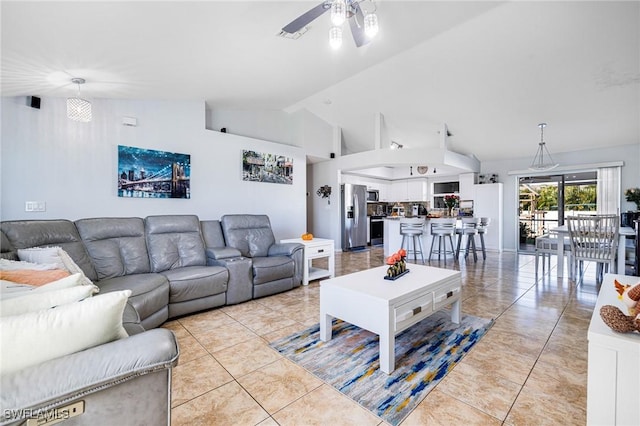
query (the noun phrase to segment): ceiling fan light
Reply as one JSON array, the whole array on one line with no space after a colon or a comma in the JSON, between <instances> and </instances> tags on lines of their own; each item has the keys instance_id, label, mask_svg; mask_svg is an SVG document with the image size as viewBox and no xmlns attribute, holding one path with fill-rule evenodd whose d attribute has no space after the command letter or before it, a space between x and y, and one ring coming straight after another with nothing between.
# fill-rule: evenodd
<instances>
[{"instance_id":1,"label":"ceiling fan light","mask_svg":"<svg viewBox=\"0 0 640 426\"><path fill-rule=\"evenodd\" d=\"M330 46L334 49L338 49L341 47L342 43L342 28L340 27L334 27L336 26L330 28L329 34L329 38Z\"/></svg>"},{"instance_id":2,"label":"ceiling fan light","mask_svg":"<svg viewBox=\"0 0 640 426\"><path fill-rule=\"evenodd\" d=\"M344 0L334 0L331 6L331 21L334 26L340 26L345 22L346 18L346 4Z\"/></svg>"},{"instance_id":3,"label":"ceiling fan light","mask_svg":"<svg viewBox=\"0 0 640 426\"><path fill-rule=\"evenodd\" d=\"M369 38L373 38L377 34L379 30L377 14L373 13L368 13L364 18L365 33Z\"/></svg>"}]
</instances>

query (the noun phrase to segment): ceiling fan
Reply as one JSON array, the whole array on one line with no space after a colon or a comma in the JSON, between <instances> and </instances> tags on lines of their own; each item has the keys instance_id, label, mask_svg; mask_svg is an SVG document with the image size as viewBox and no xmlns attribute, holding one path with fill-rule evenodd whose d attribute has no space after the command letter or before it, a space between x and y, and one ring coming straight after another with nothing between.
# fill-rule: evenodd
<instances>
[{"instance_id":1,"label":"ceiling fan","mask_svg":"<svg viewBox=\"0 0 640 426\"><path fill-rule=\"evenodd\" d=\"M369 43L377 31L378 27L377 22L377 16L372 12L365 15L359 3L372 0L326 0L298 17L282 28L282 31L289 34L304 32L306 26L326 12L331 10L332 20L332 26L331 31L335 31L336 28L340 29L340 40L341 38L341 31L340 26L344 20L348 20L356 46L360 47Z\"/></svg>"}]
</instances>

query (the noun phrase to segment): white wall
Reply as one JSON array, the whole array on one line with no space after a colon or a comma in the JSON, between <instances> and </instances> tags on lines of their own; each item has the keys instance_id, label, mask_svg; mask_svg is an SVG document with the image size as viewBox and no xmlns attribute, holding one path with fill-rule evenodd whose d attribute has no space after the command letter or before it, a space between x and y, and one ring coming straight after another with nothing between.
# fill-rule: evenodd
<instances>
[{"instance_id":1,"label":"white wall","mask_svg":"<svg viewBox=\"0 0 640 426\"><path fill-rule=\"evenodd\" d=\"M562 166L601 163L613 161L623 161L624 165L621 169L621 211L635 210L633 203L626 202L624 195L624 190L631 187L640 187L640 142L628 145L609 147L605 149L584 150L572 153L553 153L554 161L560 163L560 167L552 172L562 173ZM498 173L500 182L504 183L504 232L503 245L505 250L510 251L516 250L518 230L518 212L517 208L518 192L517 176L509 176L508 171L525 170L530 166L532 157L501 161L490 161L482 162L481 173Z\"/></svg>"},{"instance_id":2,"label":"white wall","mask_svg":"<svg viewBox=\"0 0 640 426\"><path fill-rule=\"evenodd\" d=\"M300 148L246 137L206 130L204 102L197 101L142 101L93 99L93 122L80 123L67 120L65 98L42 98L41 110L28 107L24 97L2 98L2 123L0 220L65 218L73 220L85 217L108 216L112 217L166 214L196 214L202 219L219 219L223 214L238 213L268 214L271 220L276 238L298 237L306 230L306 153ZM117 145L122 145L191 154L191 199L132 199L117 197ZM241 181L241 157L243 148L288 156L294 158L294 174L293 185ZM46 212L25 212L25 201L46 201ZM123 116L137 117L138 127L126 127L121 124Z\"/></svg>"},{"instance_id":3,"label":"white wall","mask_svg":"<svg viewBox=\"0 0 640 426\"><path fill-rule=\"evenodd\" d=\"M226 128L227 133L237 135L244 136L296 146L305 150L306 155L323 159L329 159L332 147L333 127L304 108L291 114L283 111L267 110L251 110L214 108L206 111L206 128L219 132L222 128Z\"/></svg>"}]
</instances>

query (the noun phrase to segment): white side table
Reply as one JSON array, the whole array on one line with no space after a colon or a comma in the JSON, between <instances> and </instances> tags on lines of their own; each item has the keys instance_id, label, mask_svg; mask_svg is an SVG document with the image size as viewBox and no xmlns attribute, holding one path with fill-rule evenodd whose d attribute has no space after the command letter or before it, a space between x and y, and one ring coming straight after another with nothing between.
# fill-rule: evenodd
<instances>
[{"instance_id":1,"label":"white side table","mask_svg":"<svg viewBox=\"0 0 640 426\"><path fill-rule=\"evenodd\" d=\"M308 285L309 281L327 277L334 278L335 270L334 245L334 240L314 237L312 240L303 240L299 238L280 240L280 243L299 243L304 245L303 285ZM328 258L328 269L317 268L312 266L312 259Z\"/></svg>"}]
</instances>

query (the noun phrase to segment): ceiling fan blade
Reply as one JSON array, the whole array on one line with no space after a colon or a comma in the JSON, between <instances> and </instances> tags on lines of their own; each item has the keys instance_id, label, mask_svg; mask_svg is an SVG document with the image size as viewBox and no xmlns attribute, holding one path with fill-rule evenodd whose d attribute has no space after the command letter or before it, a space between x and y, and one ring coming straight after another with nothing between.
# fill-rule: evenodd
<instances>
[{"instance_id":1,"label":"ceiling fan blade","mask_svg":"<svg viewBox=\"0 0 640 426\"><path fill-rule=\"evenodd\" d=\"M298 31L304 27L330 9L330 4L328 8L326 2L322 2L322 3L303 14L281 29L288 33L292 34Z\"/></svg>"},{"instance_id":2,"label":"ceiling fan blade","mask_svg":"<svg viewBox=\"0 0 640 426\"><path fill-rule=\"evenodd\" d=\"M355 14L350 18L349 22L353 38L357 47L360 47L369 43L372 40L368 37L367 37L364 31L364 16L362 11L358 3L356 3L351 7L355 7Z\"/></svg>"}]
</instances>

